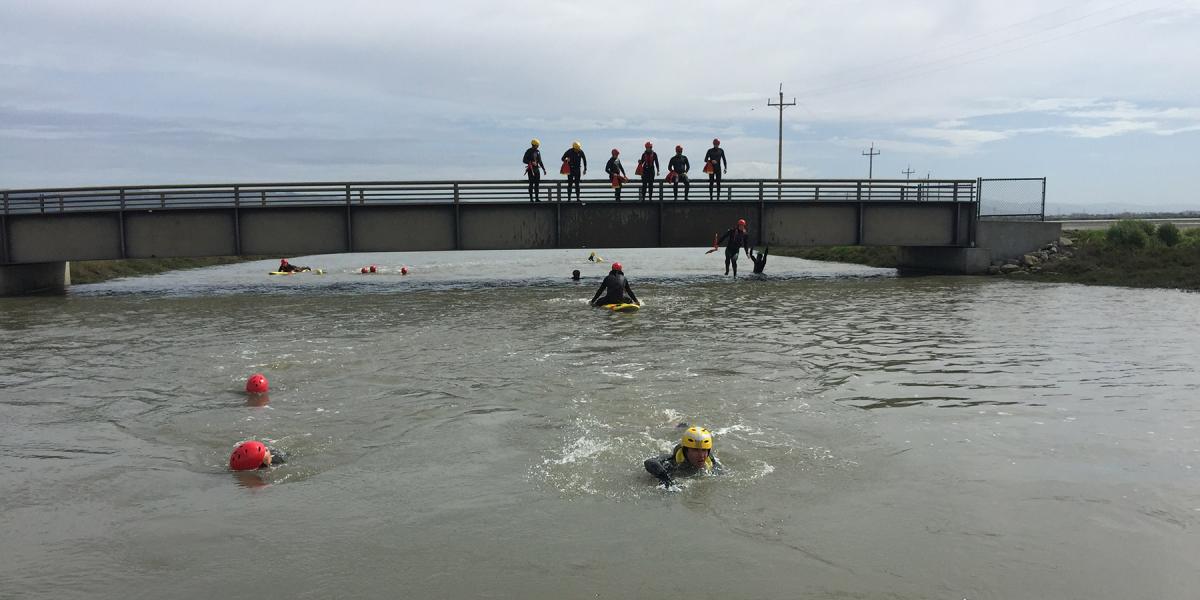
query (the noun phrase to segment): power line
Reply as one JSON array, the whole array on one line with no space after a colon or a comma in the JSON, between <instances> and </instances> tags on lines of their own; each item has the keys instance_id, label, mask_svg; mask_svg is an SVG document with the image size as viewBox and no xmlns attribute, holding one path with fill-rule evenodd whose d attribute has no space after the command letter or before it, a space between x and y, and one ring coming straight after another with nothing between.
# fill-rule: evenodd
<instances>
[{"instance_id":1,"label":"power line","mask_svg":"<svg viewBox=\"0 0 1200 600\"><path fill-rule=\"evenodd\" d=\"M911 169L911 165L908 165L905 170L904 170L900 172L906 175L906 180L910 179L912 174L916 172L915 171Z\"/></svg>"}]
</instances>

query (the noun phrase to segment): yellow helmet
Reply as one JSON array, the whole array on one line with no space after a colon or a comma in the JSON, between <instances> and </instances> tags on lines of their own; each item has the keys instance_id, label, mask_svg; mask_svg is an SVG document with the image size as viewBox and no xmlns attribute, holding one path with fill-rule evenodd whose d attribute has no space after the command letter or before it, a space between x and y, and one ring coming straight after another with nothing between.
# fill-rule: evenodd
<instances>
[{"instance_id":1,"label":"yellow helmet","mask_svg":"<svg viewBox=\"0 0 1200 600\"><path fill-rule=\"evenodd\" d=\"M535 138L531 140L531 145L535 147L539 146L540 145L540 141Z\"/></svg>"},{"instance_id":2,"label":"yellow helmet","mask_svg":"<svg viewBox=\"0 0 1200 600\"><path fill-rule=\"evenodd\" d=\"M581 149L581 145L579 141L574 141L572 144L572 148L576 150L580 150Z\"/></svg>"},{"instance_id":3,"label":"yellow helmet","mask_svg":"<svg viewBox=\"0 0 1200 600\"><path fill-rule=\"evenodd\" d=\"M682 435L681 446L689 448L711 450L713 445L713 437L711 432L705 428L692 426Z\"/></svg>"}]
</instances>

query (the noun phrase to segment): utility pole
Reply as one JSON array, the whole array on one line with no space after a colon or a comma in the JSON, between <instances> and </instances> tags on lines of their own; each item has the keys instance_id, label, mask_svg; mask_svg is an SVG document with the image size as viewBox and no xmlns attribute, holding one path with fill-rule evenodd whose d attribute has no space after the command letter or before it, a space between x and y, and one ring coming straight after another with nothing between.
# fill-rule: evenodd
<instances>
[{"instance_id":1,"label":"utility pole","mask_svg":"<svg viewBox=\"0 0 1200 600\"><path fill-rule=\"evenodd\" d=\"M911 176L915 171L911 169L911 168L910 164L902 173L906 175L906 180L910 180Z\"/></svg>"},{"instance_id":2,"label":"utility pole","mask_svg":"<svg viewBox=\"0 0 1200 600\"><path fill-rule=\"evenodd\" d=\"M881 153L874 149L873 141L869 151L863 151L862 155L869 157L869 179L873 179L873 158Z\"/></svg>"},{"instance_id":3,"label":"utility pole","mask_svg":"<svg viewBox=\"0 0 1200 600\"><path fill-rule=\"evenodd\" d=\"M779 89L779 103L773 103L768 99L768 106L771 107L777 106L779 109L779 131L778 154L778 167L777 176L781 185L782 182L782 138L783 108L790 106L795 106L796 102L794 97L792 102L788 103L783 103L782 82Z\"/></svg>"}]
</instances>

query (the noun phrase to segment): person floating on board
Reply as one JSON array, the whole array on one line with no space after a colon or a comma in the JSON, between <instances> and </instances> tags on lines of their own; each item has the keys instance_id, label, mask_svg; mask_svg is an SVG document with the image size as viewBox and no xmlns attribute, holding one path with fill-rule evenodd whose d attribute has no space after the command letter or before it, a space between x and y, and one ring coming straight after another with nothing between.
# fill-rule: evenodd
<instances>
[{"instance_id":1,"label":"person floating on board","mask_svg":"<svg viewBox=\"0 0 1200 600\"><path fill-rule=\"evenodd\" d=\"M635 174L641 174L641 186L639 189L639 201L653 200L653 196L652 187L655 174L660 170L660 164L656 152L654 152L652 142L648 141L644 144L645 150L638 163L638 167Z\"/></svg>"},{"instance_id":2,"label":"person floating on board","mask_svg":"<svg viewBox=\"0 0 1200 600\"><path fill-rule=\"evenodd\" d=\"M576 269L572 271L572 275L571 279L574 281L580 281L581 279L581 275L580 270Z\"/></svg>"},{"instance_id":3,"label":"person floating on board","mask_svg":"<svg viewBox=\"0 0 1200 600\"><path fill-rule=\"evenodd\" d=\"M567 200L570 201L572 188L575 192L576 201L581 201L580 184L581 176L587 174L587 161L585 153L582 150L580 142L574 141L570 149L563 153L562 159L568 180L567 190L568 190Z\"/></svg>"},{"instance_id":4,"label":"person floating on board","mask_svg":"<svg viewBox=\"0 0 1200 600\"><path fill-rule=\"evenodd\" d=\"M287 259L281 258L280 264L276 272L304 272L311 271L311 268L307 266L296 266L289 263Z\"/></svg>"},{"instance_id":5,"label":"person floating on board","mask_svg":"<svg viewBox=\"0 0 1200 600\"><path fill-rule=\"evenodd\" d=\"M709 199L711 202L714 198L714 187L715 189L715 199L720 200L722 165L724 168L724 172L727 173L727 161L723 149L720 148L720 140L714 138L713 143L713 147L706 151L704 172L709 173Z\"/></svg>"},{"instance_id":6,"label":"person floating on board","mask_svg":"<svg viewBox=\"0 0 1200 600\"><path fill-rule=\"evenodd\" d=\"M267 468L273 465L283 464L287 463L287 454L277 449L256 440L247 440L236 445L229 459L229 469L236 471L243 471Z\"/></svg>"},{"instance_id":7,"label":"person floating on board","mask_svg":"<svg viewBox=\"0 0 1200 600\"><path fill-rule=\"evenodd\" d=\"M734 227L719 236L714 235L714 246L707 253L715 252L721 243L728 240L728 244L725 253L725 274L728 275L732 264L734 278L737 276L737 261L739 253L743 248L748 258L753 260L747 232L747 224L745 219L739 219Z\"/></svg>"},{"instance_id":8,"label":"person floating on board","mask_svg":"<svg viewBox=\"0 0 1200 600\"><path fill-rule=\"evenodd\" d=\"M621 202L621 190L622 186L628 179L619 158L619 150L614 148L611 152L611 158L606 162L605 170L609 177L614 191L614 198L616 202Z\"/></svg>"},{"instance_id":9,"label":"person floating on board","mask_svg":"<svg viewBox=\"0 0 1200 600\"><path fill-rule=\"evenodd\" d=\"M675 154L670 160L668 166L669 171L666 180L672 184L674 200L678 202L678 189L680 181L684 184L685 192L685 201L689 201L690 185L690 181L688 175L690 168L688 158L684 155L682 146L678 145L675 148Z\"/></svg>"},{"instance_id":10,"label":"person floating on board","mask_svg":"<svg viewBox=\"0 0 1200 600\"><path fill-rule=\"evenodd\" d=\"M619 262L613 262L610 273L605 278L590 303L594 306L601 306L609 304L641 304L631 289L623 271L623 265ZM604 298L600 299L603 293Z\"/></svg>"},{"instance_id":11,"label":"person floating on board","mask_svg":"<svg viewBox=\"0 0 1200 600\"><path fill-rule=\"evenodd\" d=\"M540 144L539 140L535 138L531 140L531 147L525 151L523 159L525 166L525 172L528 178L528 194L531 202L535 202L540 201L540 183L541 175L547 173L539 148Z\"/></svg>"},{"instance_id":12,"label":"person floating on board","mask_svg":"<svg viewBox=\"0 0 1200 600\"><path fill-rule=\"evenodd\" d=\"M752 259L754 263L753 273L758 274L763 274L767 260L767 256L769 252L769 245L762 251L757 251Z\"/></svg>"},{"instance_id":13,"label":"person floating on board","mask_svg":"<svg viewBox=\"0 0 1200 600\"><path fill-rule=\"evenodd\" d=\"M691 426L683 434L681 440L669 454L644 460L645 470L656 477L664 487L669 488L675 484L672 476L685 476L701 473L710 474L721 470L722 466L713 452L713 434L704 427Z\"/></svg>"},{"instance_id":14,"label":"person floating on board","mask_svg":"<svg viewBox=\"0 0 1200 600\"><path fill-rule=\"evenodd\" d=\"M605 262L605 260L596 254L595 251L591 251L587 260L590 262L601 263Z\"/></svg>"}]
</instances>

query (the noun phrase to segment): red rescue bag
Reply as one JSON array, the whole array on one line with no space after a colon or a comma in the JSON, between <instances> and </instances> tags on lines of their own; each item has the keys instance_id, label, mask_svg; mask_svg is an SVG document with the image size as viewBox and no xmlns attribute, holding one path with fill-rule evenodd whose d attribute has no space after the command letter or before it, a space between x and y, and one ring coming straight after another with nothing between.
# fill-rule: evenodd
<instances>
[{"instance_id":1,"label":"red rescue bag","mask_svg":"<svg viewBox=\"0 0 1200 600\"><path fill-rule=\"evenodd\" d=\"M709 174L714 173L714 167L713 162L710 160L706 162L702 172Z\"/></svg>"},{"instance_id":2,"label":"red rescue bag","mask_svg":"<svg viewBox=\"0 0 1200 600\"><path fill-rule=\"evenodd\" d=\"M620 188L622 184L622 177L618 175L613 175L611 178L611 184L613 188Z\"/></svg>"},{"instance_id":3,"label":"red rescue bag","mask_svg":"<svg viewBox=\"0 0 1200 600\"><path fill-rule=\"evenodd\" d=\"M665 178L666 183L672 183L676 181L679 175L674 171L670 171Z\"/></svg>"},{"instance_id":4,"label":"red rescue bag","mask_svg":"<svg viewBox=\"0 0 1200 600\"><path fill-rule=\"evenodd\" d=\"M642 175L644 170L643 167L643 161L639 160L636 167L635 171L635 175Z\"/></svg>"},{"instance_id":5,"label":"red rescue bag","mask_svg":"<svg viewBox=\"0 0 1200 600\"><path fill-rule=\"evenodd\" d=\"M566 175L570 173L570 168L569 159L564 159L561 166L560 170L560 174Z\"/></svg>"}]
</instances>

